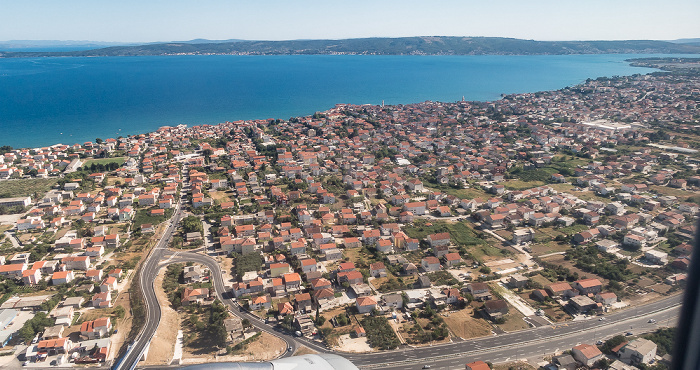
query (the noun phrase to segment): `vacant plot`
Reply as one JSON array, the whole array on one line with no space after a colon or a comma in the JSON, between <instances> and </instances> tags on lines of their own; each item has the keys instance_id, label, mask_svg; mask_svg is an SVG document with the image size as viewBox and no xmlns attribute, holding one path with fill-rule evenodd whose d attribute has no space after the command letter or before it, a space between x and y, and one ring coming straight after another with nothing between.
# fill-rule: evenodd
<instances>
[{"instance_id":1,"label":"vacant plot","mask_svg":"<svg viewBox=\"0 0 700 370\"><path fill-rule=\"evenodd\" d=\"M111 163L115 163L120 166L126 161L126 157L115 157L113 158L89 159L85 161L82 167L89 167L93 164L98 165L103 164L101 165L106 165Z\"/></svg>"},{"instance_id":2,"label":"vacant plot","mask_svg":"<svg viewBox=\"0 0 700 370\"><path fill-rule=\"evenodd\" d=\"M443 318L448 327L453 334L464 339L480 337L491 334L491 327L487 321L481 318L474 318L474 311L472 307L468 306L467 308L448 314L449 316Z\"/></svg>"},{"instance_id":3,"label":"vacant plot","mask_svg":"<svg viewBox=\"0 0 700 370\"><path fill-rule=\"evenodd\" d=\"M8 198L28 196L34 196L35 192L38 197L43 197L45 193L49 191L57 182L57 179L19 179L15 180L13 179L0 182L0 198Z\"/></svg>"},{"instance_id":4,"label":"vacant plot","mask_svg":"<svg viewBox=\"0 0 700 370\"><path fill-rule=\"evenodd\" d=\"M545 185L545 181L533 181L513 180L509 180L502 183L507 189L514 190L522 190L529 189L540 186Z\"/></svg>"},{"instance_id":5,"label":"vacant plot","mask_svg":"<svg viewBox=\"0 0 700 370\"><path fill-rule=\"evenodd\" d=\"M574 187L575 186L569 183L554 183L547 186L549 186L553 189L559 192L571 192Z\"/></svg>"},{"instance_id":6,"label":"vacant plot","mask_svg":"<svg viewBox=\"0 0 700 370\"><path fill-rule=\"evenodd\" d=\"M213 191L209 193L211 197L215 202L216 204L220 204L226 202L230 202L231 200L230 195L232 195L232 192L226 191Z\"/></svg>"},{"instance_id":7,"label":"vacant plot","mask_svg":"<svg viewBox=\"0 0 700 370\"><path fill-rule=\"evenodd\" d=\"M426 189L435 191L435 190L443 192L449 195L455 196L461 199L488 198L490 197L486 192L478 187L460 188L455 188L448 185L444 185L435 183L429 183L424 181L424 186Z\"/></svg>"},{"instance_id":8,"label":"vacant plot","mask_svg":"<svg viewBox=\"0 0 700 370\"><path fill-rule=\"evenodd\" d=\"M509 254L506 251L487 244L480 244L482 245L473 246L468 249L474 259L483 262L489 261L501 258Z\"/></svg>"},{"instance_id":9,"label":"vacant plot","mask_svg":"<svg viewBox=\"0 0 700 370\"><path fill-rule=\"evenodd\" d=\"M600 201L605 203L609 203L612 202L612 199L604 197L598 196L595 192L591 191L569 191L569 193L574 195L583 200L590 201Z\"/></svg>"},{"instance_id":10,"label":"vacant plot","mask_svg":"<svg viewBox=\"0 0 700 370\"><path fill-rule=\"evenodd\" d=\"M551 253L564 252L570 249L572 247L568 243L564 242L548 241L550 242L532 244L530 247L532 251L531 255L538 256L543 255Z\"/></svg>"},{"instance_id":11,"label":"vacant plot","mask_svg":"<svg viewBox=\"0 0 700 370\"><path fill-rule=\"evenodd\" d=\"M604 284L607 284L608 280L601 277L597 275L580 269L574 266L574 261L564 259L565 255L555 255L542 259L546 262L552 263L566 268L573 273L578 273L580 279L589 278L596 278Z\"/></svg>"},{"instance_id":12,"label":"vacant plot","mask_svg":"<svg viewBox=\"0 0 700 370\"><path fill-rule=\"evenodd\" d=\"M675 188L665 187L667 186L650 185L650 189L656 192L661 195L674 196L678 197L679 199L684 200L689 197L693 196L698 195L698 192L687 191Z\"/></svg>"},{"instance_id":13,"label":"vacant plot","mask_svg":"<svg viewBox=\"0 0 700 370\"><path fill-rule=\"evenodd\" d=\"M583 231L588 230L590 227L586 225L580 224L573 224L570 226L564 227L557 229L558 232L565 235L572 236L577 233Z\"/></svg>"},{"instance_id":14,"label":"vacant plot","mask_svg":"<svg viewBox=\"0 0 700 370\"><path fill-rule=\"evenodd\" d=\"M529 328L529 325L523 320L524 316L518 311L516 309L509 305L509 313L504 316L505 320L505 324L498 324L498 327L507 332L521 330Z\"/></svg>"},{"instance_id":15,"label":"vacant plot","mask_svg":"<svg viewBox=\"0 0 700 370\"><path fill-rule=\"evenodd\" d=\"M533 282L541 284L543 287L547 285L551 284L551 283L548 279L543 276L539 274L536 274L530 277L530 278Z\"/></svg>"}]
</instances>

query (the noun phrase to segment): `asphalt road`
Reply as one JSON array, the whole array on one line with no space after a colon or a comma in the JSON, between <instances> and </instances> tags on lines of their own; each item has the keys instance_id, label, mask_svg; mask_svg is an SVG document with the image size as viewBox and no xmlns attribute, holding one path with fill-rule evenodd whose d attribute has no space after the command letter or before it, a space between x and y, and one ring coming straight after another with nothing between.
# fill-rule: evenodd
<instances>
[{"instance_id":1,"label":"asphalt road","mask_svg":"<svg viewBox=\"0 0 700 370\"><path fill-rule=\"evenodd\" d=\"M134 369L143 353L145 348L150 342L159 324L161 316L161 309L156 297L153 285L159 269L159 264L164 254L167 250L169 242L176 230L176 226L182 216L180 212L181 206L181 201L176 206L172 217L167 228L160 239L142 264L138 275L139 281L143 294L146 307L146 318L144 326L139 334L127 351L127 353L123 360L118 366L114 367L115 370Z\"/></svg>"},{"instance_id":2,"label":"asphalt road","mask_svg":"<svg viewBox=\"0 0 700 370\"><path fill-rule=\"evenodd\" d=\"M398 350L366 354L341 354L359 367L365 369L381 368L392 369L419 368L428 363L434 368L463 368L464 364L478 359L496 362L520 359L569 349L579 343L593 343L597 340L628 332L644 332L653 330L659 325L674 326L682 299L681 294L652 303L607 315L603 321L593 318L586 320L564 323L497 335L433 346L407 347ZM168 227L141 267L139 277L147 309L146 323L141 332L116 370L135 368L143 352L157 329L161 314L153 284L158 271L167 264L181 262L193 262L203 264L209 268L217 297L228 306L233 314L246 319L258 329L283 339L292 350L284 353L282 357L291 356L301 344L319 352L331 352L322 344L295 336L267 325L257 317L243 310L233 301L224 285L219 263L209 255L190 252L173 252L166 250L180 219L180 201ZM655 318L656 324L648 323L649 318Z\"/></svg>"},{"instance_id":3,"label":"asphalt road","mask_svg":"<svg viewBox=\"0 0 700 370\"><path fill-rule=\"evenodd\" d=\"M375 368L392 369L420 368L427 363L434 369L445 369L464 368L464 364L478 360L497 362L511 361L540 356L570 349L577 344L586 343L592 344L599 340L604 340L613 336L630 332L637 334L652 331L663 326L675 326L680 311L681 295L677 295L653 303L607 315L602 322L597 316L586 320L565 323L470 340L441 345L406 349L369 355L343 355L363 370ZM655 323L647 322L653 318Z\"/></svg>"},{"instance_id":4,"label":"asphalt road","mask_svg":"<svg viewBox=\"0 0 700 370\"><path fill-rule=\"evenodd\" d=\"M330 352L325 346L319 343L302 338L295 337L283 330L279 330L267 324L256 316L242 309L236 302L231 299L230 292L225 288L219 263L210 256L191 252L175 252L165 264L188 262L193 262L202 264L208 267L212 274L211 278L218 299L229 307L232 313L242 318L248 319L250 323L258 329L280 338L286 342L288 348L291 347L293 351L288 351L282 357L291 356L301 344L320 352Z\"/></svg>"},{"instance_id":5,"label":"asphalt road","mask_svg":"<svg viewBox=\"0 0 700 370\"><path fill-rule=\"evenodd\" d=\"M585 320L557 324L526 330L440 345L401 349L393 351L365 354L341 354L359 367L365 369L381 368L390 369L420 368L425 364L430 364L432 368L442 369L463 368L464 364L476 360L485 360L495 362L515 360L562 351L581 343L591 343L628 332L639 333L652 331L661 326L674 326L678 316L682 295L677 295L656 302L606 315L602 321L595 317ZM330 352L326 347L303 338L297 338L282 330L275 329L256 317L246 312L239 312L238 305L231 300L224 286L219 264L212 258L203 254L188 252L176 252L168 256L169 260L165 264L190 261L206 265L212 272L212 281L218 298L229 306L234 314L247 319L257 328L283 339L294 350L283 355L288 357L302 344L319 352ZM656 319L656 323L647 323L650 318Z\"/></svg>"}]
</instances>

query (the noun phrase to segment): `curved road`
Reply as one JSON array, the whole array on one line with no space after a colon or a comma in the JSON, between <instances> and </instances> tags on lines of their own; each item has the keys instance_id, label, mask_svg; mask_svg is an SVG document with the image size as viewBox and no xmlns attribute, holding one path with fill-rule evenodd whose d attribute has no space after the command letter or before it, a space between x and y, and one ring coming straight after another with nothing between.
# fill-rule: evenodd
<instances>
[{"instance_id":1,"label":"curved road","mask_svg":"<svg viewBox=\"0 0 700 370\"><path fill-rule=\"evenodd\" d=\"M674 326L682 299L682 295L676 295L652 303L607 315L602 321L596 317L586 320L562 323L538 328L432 346L408 347L399 350L366 354L341 354L359 367L366 369L377 368L401 369L430 364L435 368L449 368L462 367L464 363L480 359L487 359L491 361L505 361L525 358L530 356L568 349L580 343L590 343L629 331L636 332L645 332L653 330L660 325ZM179 262L195 262L207 266L211 271L217 297L228 305L233 313L249 320L256 328L282 338L294 350L283 355L288 357L302 344L319 352L331 352L324 345L302 338L297 338L284 331L273 328L255 316L245 311L239 313L239 306L229 298L224 286L219 263L210 256L189 252L168 252L170 260L156 267L156 270L167 264ZM657 323L648 323L649 318L654 318ZM152 288L152 284L143 286Z\"/></svg>"},{"instance_id":2,"label":"curved road","mask_svg":"<svg viewBox=\"0 0 700 370\"><path fill-rule=\"evenodd\" d=\"M310 341L305 338L300 338L289 335L286 331L272 327L256 316L244 310L235 302L231 299L230 294L226 289L224 285L219 263L210 256L189 252L174 252L170 257L170 259L162 265L185 262L193 262L202 264L208 267L212 274L211 280L213 281L216 294L218 299L229 307L233 314L245 319L248 319L250 323L258 329L278 337L286 342L287 346L293 349L289 351L281 357L291 356L301 344L320 352L330 352L324 345L316 342Z\"/></svg>"},{"instance_id":3,"label":"curved road","mask_svg":"<svg viewBox=\"0 0 700 370\"><path fill-rule=\"evenodd\" d=\"M144 326L132 344L127 350L127 352L123 359L114 369L119 370L127 369L131 370L135 368L156 330L160 321L161 315L160 305L159 304L153 288L153 283L158 272L158 265L164 254L172 237L176 230L176 226L182 216L180 210L182 201L180 201L174 210L173 216L170 220L167 228L160 239L150 252L145 261L141 264L138 275L140 285L143 293L146 310L146 318Z\"/></svg>"},{"instance_id":4,"label":"curved road","mask_svg":"<svg viewBox=\"0 0 700 370\"><path fill-rule=\"evenodd\" d=\"M556 349L563 350L569 348L571 343L589 342L630 331L649 331L666 321L668 325L677 317L682 298L680 294L632 309L625 310L605 316L604 322L594 319L563 323L532 329L432 346L406 347L399 350L366 354L342 354L360 368L379 368L402 369L429 363L437 367L451 368L460 367L469 360L486 359L493 361L503 361L523 358L541 353L549 353ZM182 201L177 204L174 214L166 231L141 266L139 276L147 311L146 323L122 361L114 370L134 369L158 327L161 313L153 285L158 271L167 264L179 262L193 262L203 264L211 270L216 296L228 306L233 314L246 319L257 328L284 340L292 350L284 353L282 357L291 356L301 344L319 352L333 352L320 343L291 335L285 331L272 328L257 317L241 309L231 298L224 285L219 263L208 255L190 252L171 252L167 248L181 216L180 210ZM647 323L648 318L654 318L658 324ZM162 263L163 258L169 259Z\"/></svg>"}]
</instances>

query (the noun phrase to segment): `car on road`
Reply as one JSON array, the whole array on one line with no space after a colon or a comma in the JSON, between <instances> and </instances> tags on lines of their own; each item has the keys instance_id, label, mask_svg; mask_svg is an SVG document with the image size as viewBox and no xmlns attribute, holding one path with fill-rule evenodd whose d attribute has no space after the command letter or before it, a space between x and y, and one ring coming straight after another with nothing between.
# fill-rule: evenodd
<instances>
[{"instance_id":1,"label":"car on road","mask_svg":"<svg viewBox=\"0 0 700 370\"><path fill-rule=\"evenodd\" d=\"M605 317L601 317L600 316L599 321L604 321L605 319Z\"/></svg>"},{"instance_id":2,"label":"car on road","mask_svg":"<svg viewBox=\"0 0 700 370\"><path fill-rule=\"evenodd\" d=\"M422 369L430 369L431 367L431 365L426 365L428 364L424 365L423 365Z\"/></svg>"},{"instance_id":3,"label":"car on road","mask_svg":"<svg viewBox=\"0 0 700 370\"><path fill-rule=\"evenodd\" d=\"M290 345L290 347L288 347L288 351L291 352L293 351L293 349Z\"/></svg>"},{"instance_id":4,"label":"car on road","mask_svg":"<svg viewBox=\"0 0 700 370\"><path fill-rule=\"evenodd\" d=\"M632 336L634 334L632 332L628 332L624 335L628 336Z\"/></svg>"},{"instance_id":5,"label":"car on road","mask_svg":"<svg viewBox=\"0 0 700 370\"><path fill-rule=\"evenodd\" d=\"M602 340L598 340L596 343L596 345L602 345L604 342Z\"/></svg>"},{"instance_id":6,"label":"car on road","mask_svg":"<svg viewBox=\"0 0 700 370\"><path fill-rule=\"evenodd\" d=\"M654 319L650 319L649 318L648 323L654 323L657 321Z\"/></svg>"}]
</instances>

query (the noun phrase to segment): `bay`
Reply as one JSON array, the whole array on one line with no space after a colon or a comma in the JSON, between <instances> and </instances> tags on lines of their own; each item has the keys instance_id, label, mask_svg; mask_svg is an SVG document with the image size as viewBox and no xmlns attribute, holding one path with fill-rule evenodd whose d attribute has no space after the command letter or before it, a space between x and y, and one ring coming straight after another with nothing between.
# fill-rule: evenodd
<instances>
[{"instance_id":1,"label":"bay","mask_svg":"<svg viewBox=\"0 0 700 370\"><path fill-rule=\"evenodd\" d=\"M274 118L286 119L325 110L339 103L366 104L409 104L428 100L450 102L462 100L494 101L504 94L553 90L580 83L590 78L649 73L652 69L629 66L625 59L660 55L615 55L518 56L330 56L326 55L260 56L173 56L0 59L0 144L16 147L39 147L58 143L71 144L149 132L161 126L211 124L229 121Z\"/></svg>"}]
</instances>

